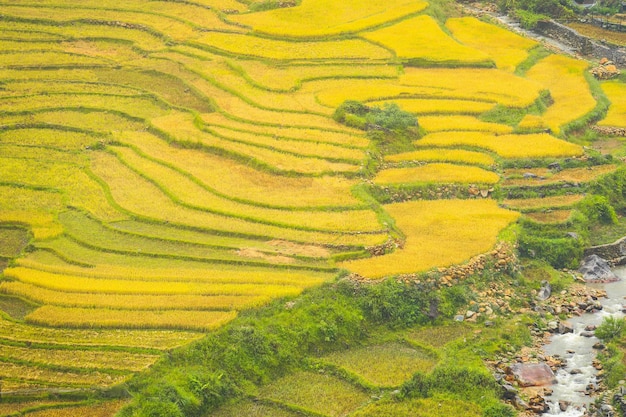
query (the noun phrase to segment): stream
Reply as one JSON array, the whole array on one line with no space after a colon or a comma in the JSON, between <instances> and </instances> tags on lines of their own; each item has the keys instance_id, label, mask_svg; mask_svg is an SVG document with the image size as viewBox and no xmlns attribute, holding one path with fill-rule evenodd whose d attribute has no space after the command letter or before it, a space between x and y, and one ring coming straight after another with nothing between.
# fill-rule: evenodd
<instances>
[{"instance_id":1,"label":"stream","mask_svg":"<svg viewBox=\"0 0 626 417\"><path fill-rule=\"evenodd\" d=\"M572 325L574 332L570 333L554 335L548 344L544 346L545 354L552 356L557 355L567 360L567 365L556 372L557 382L550 387L553 391L552 395L546 397L546 402L550 407L550 411L542 415L546 416L579 417L584 416L589 404L595 399L586 393L588 385L597 385L597 370L593 367L592 363L596 356L596 351L592 346L600 341L595 336L589 337L585 336L587 326L599 326L605 317L611 316L623 318L623 306L626 302L626 267L619 267L614 269L615 274L622 279L617 282L602 284L588 284L588 286L606 290L607 297L598 300L603 305L603 309L595 313L588 313L569 319L568 322Z\"/></svg>"}]
</instances>

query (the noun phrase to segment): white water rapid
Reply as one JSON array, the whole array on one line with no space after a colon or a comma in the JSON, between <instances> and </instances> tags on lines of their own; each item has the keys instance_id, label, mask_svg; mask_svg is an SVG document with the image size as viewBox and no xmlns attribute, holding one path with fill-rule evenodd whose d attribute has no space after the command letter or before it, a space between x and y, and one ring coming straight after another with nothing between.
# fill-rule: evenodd
<instances>
[{"instance_id":1,"label":"white water rapid","mask_svg":"<svg viewBox=\"0 0 626 417\"><path fill-rule=\"evenodd\" d=\"M600 341L594 336L585 338L585 327L592 325L600 325L606 316L624 317L623 310L626 303L626 267L618 267L613 270L622 279L618 282L603 284L589 284L607 291L607 298L597 300L602 303L603 309L595 313L588 313L568 320L572 325L574 329L573 333L560 334L552 336L551 341L544 348L546 354L552 356L558 355L567 361L567 365L556 373L557 383L550 387L554 392L545 398L551 409L543 416L578 417L584 416L589 404L595 399L587 393L587 386L597 384L597 371L592 364L597 352L592 346Z\"/></svg>"}]
</instances>

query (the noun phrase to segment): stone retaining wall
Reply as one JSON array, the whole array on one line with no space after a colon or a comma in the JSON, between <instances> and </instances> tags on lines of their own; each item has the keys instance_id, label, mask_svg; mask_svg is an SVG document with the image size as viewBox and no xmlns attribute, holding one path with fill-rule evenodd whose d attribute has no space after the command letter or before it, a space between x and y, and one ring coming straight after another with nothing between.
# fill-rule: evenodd
<instances>
[{"instance_id":1,"label":"stone retaining wall","mask_svg":"<svg viewBox=\"0 0 626 417\"><path fill-rule=\"evenodd\" d=\"M584 255L585 257L589 255L595 254L604 259L615 265L621 265L626 263L626 236L610 244L601 245L588 248L585 250Z\"/></svg>"},{"instance_id":2,"label":"stone retaining wall","mask_svg":"<svg viewBox=\"0 0 626 417\"><path fill-rule=\"evenodd\" d=\"M553 21L539 21L534 31L542 35L556 40L574 49L582 55L591 56L598 59L607 58L612 61L618 66L622 67L626 67L626 48L621 48L614 45L600 43L582 35L568 27Z\"/></svg>"}]
</instances>

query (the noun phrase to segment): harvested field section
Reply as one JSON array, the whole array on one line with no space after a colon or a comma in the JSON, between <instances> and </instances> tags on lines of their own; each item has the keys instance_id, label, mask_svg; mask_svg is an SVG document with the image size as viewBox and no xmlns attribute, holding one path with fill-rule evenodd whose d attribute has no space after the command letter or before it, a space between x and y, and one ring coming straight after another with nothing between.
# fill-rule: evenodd
<instances>
[{"instance_id":1,"label":"harvested field section","mask_svg":"<svg viewBox=\"0 0 626 417\"><path fill-rule=\"evenodd\" d=\"M599 165L594 167L565 169L561 171L554 172L546 168L537 168L525 170L519 169L509 169L504 171L502 186L529 186L529 187L569 182L572 183L585 183L593 180L601 176L613 172L618 168L614 165L608 164L606 165Z\"/></svg>"},{"instance_id":2,"label":"harvested field section","mask_svg":"<svg viewBox=\"0 0 626 417\"><path fill-rule=\"evenodd\" d=\"M494 200L438 200L436 201L420 201L400 203L384 206L385 210L396 220L396 226L407 236L403 246L390 254L364 259L344 262L342 266L366 278L380 278L393 275L408 274L425 271L435 267L461 263L476 255L487 251L495 245L498 233L509 224L518 219L519 213L499 208ZM437 247L436 251L431 249Z\"/></svg>"},{"instance_id":3,"label":"harvested field section","mask_svg":"<svg viewBox=\"0 0 626 417\"><path fill-rule=\"evenodd\" d=\"M521 199L507 199L502 202L503 206L524 212L527 211L534 211L565 207L570 207L576 204L582 200L584 196L580 194L572 194L568 195L563 195L559 196L535 198Z\"/></svg>"},{"instance_id":4,"label":"harvested field section","mask_svg":"<svg viewBox=\"0 0 626 417\"><path fill-rule=\"evenodd\" d=\"M501 124L482 121L475 117L467 116L452 115L450 116L422 116L419 120L420 126L430 133L439 132L452 132L456 131L481 132L496 134L502 134L511 133L514 129L510 126Z\"/></svg>"}]
</instances>

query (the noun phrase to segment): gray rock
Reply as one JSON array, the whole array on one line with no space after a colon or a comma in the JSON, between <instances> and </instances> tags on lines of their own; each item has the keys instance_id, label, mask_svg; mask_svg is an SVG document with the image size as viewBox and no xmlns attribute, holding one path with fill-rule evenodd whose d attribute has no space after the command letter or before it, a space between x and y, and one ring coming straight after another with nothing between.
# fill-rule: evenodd
<instances>
[{"instance_id":1,"label":"gray rock","mask_svg":"<svg viewBox=\"0 0 626 417\"><path fill-rule=\"evenodd\" d=\"M573 333L573 326L568 322L560 322L558 328L558 333L560 334Z\"/></svg>"},{"instance_id":2,"label":"gray rock","mask_svg":"<svg viewBox=\"0 0 626 417\"><path fill-rule=\"evenodd\" d=\"M545 280L541 282L541 287L537 295L537 298L542 301L548 299L550 296L552 291L551 286L549 282Z\"/></svg>"},{"instance_id":3,"label":"gray rock","mask_svg":"<svg viewBox=\"0 0 626 417\"><path fill-rule=\"evenodd\" d=\"M588 282L612 282L620 280L612 271L608 262L597 255L593 254L585 257L579 270L583 275L584 280Z\"/></svg>"},{"instance_id":4,"label":"gray rock","mask_svg":"<svg viewBox=\"0 0 626 417\"><path fill-rule=\"evenodd\" d=\"M583 337L590 338L594 336L594 332L584 331L579 334Z\"/></svg>"},{"instance_id":5,"label":"gray rock","mask_svg":"<svg viewBox=\"0 0 626 417\"><path fill-rule=\"evenodd\" d=\"M460 322L464 321L464 316L462 315L457 315L454 317L454 321Z\"/></svg>"}]
</instances>

